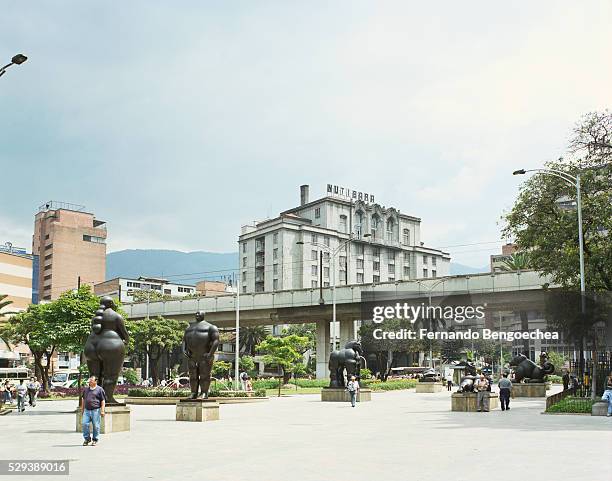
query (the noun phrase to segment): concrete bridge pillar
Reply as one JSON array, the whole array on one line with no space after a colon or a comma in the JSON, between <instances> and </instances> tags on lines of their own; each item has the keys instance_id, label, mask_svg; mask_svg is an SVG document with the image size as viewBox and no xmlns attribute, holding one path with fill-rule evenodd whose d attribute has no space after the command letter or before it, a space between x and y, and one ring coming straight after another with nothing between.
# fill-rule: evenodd
<instances>
[{"instance_id":1,"label":"concrete bridge pillar","mask_svg":"<svg viewBox=\"0 0 612 481\"><path fill-rule=\"evenodd\" d=\"M328 364L330 351L330 323L327 321L318 321L316 324L316 375L317 379L328 378L329 376Z\"/></svg>"},{"instance_id":2,"label":"concrete bridge pillar","mask_svg":"<svg viewBox=\"0 0 612 481\"><path fill-rule=\"evenodd\" d=\"M344 348L347 342L355 339L355 333L354 324L355 324L353 320L342 320L338 323L339 325L339 347L340 349Z\"/></svg>"}]
</instances>

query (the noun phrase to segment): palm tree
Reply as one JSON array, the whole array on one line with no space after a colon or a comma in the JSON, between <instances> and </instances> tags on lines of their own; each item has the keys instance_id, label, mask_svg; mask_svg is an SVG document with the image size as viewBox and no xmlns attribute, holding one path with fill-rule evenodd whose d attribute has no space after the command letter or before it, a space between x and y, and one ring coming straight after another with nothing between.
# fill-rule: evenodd
<instances>
[{"instance_id":1,"label":"palm tree","mask_svg":"<svg viewBox=\"0 0 612 481\"><path fill-rule=\"evenodd\" d=\"M256 346L264 340L269 333L268 329L264 326L254 326L250 327L241 327L239 334L239 348L249 355L254 356Z\"/></svg>"},{"instance_id":2,"label":"palm tree","mask_svg":"<svg viewBox=\"0 0 612 481\"><path fill-rule=\"evenodd\" d=\"M528 252L516 252L508 257L503 263L502 269L505 271L517 271L530 269L530 256Z\"/></svg>"},{"instance_id":3,"label":"palm tree","mask_svg":"<svg viewBox=\"0 0 612 481\"><path fill-rule=\"evenodd\" d=\"M2 311L3 309L13 303L13 301L7 299L8 295L6 294L0 294L0 317L8 316L12 315L17 314L17 312L9 311Z\"/></svg>"}]
</instances>

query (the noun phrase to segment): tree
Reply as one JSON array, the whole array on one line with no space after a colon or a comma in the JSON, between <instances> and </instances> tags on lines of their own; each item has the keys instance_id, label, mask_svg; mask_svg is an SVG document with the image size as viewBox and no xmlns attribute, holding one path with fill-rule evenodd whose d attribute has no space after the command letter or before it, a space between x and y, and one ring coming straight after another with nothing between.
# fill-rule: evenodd
<instances>
[{"instance_id":1,"label":"tree","mask_svg":"<svg viewBox=\"0 0 612 481\"><path fill-rule=\"evenodd\" d=\"M171 300L174 298L169 295L165 295L155 290L135 290L132 294L133 302L145 302L148 300L149 302L164 301Z\"/></svg>"},{"instance_id":2,"label":"tree","mask_svg":"<svg viewBox=\"0 0 612 481\"><path fill-rule=\"evenodd\" d=\"M184 331L188 324L186 321L180 321L159 316L158 317L149 319L144 319L131 322L127 327L131 337L133 337L135 350L143 353L149 357L150 365L154 384L158 384L159 378L158 369L159 363L163 356L177 346L181 344L183 337Z\"/></svg>"},{"instance_id":3,"label":"tree","mask_svg":"<svg viewBox=\"0 0 612 481\"><path fill-rule=\"evenodd\" d=\"M262 342L268 336L269 332L265 326L253 326L249 327L245 326L240 328L239 337L239 349L249 355L254 356L256 352L256 346Z\"/></svg>"},{"instance_id":4,"label":"tree","mask_svg":"<svg viewBox=\"0 0 612 481\"><path fill-rule=\"evenodd\" d=\"M212 373L213 377L218 378L222 378L228 375L232 367L231 363L219 360L218 360L213 363Z\"/></svg>"},{"instance_id":5,"label":"tree","mask_svg":"<svg viewBox=\"0 0 612 481\"><path fill-rule=\"evenodd\" d=\"M279 380L279 389L278 394L280 398L282 385L288 381L292 372L294 371L297 365L302 364L303 358L302 354L307 348L309 338L295 335L291 335L284 337L276 337L268 335L264 341L257 345L257 350L264 354L264 363L278 367L280 376L283 376Z\"/></svg>"},{"instance_id":6,"label":"tree","mask_svg":"<svg viewBox=\"0 0 612 481\"><path fill-rule=\"evenodd\" d=\"M239 365L240 371L242 371L246 372L250 374L251 373L255 370L255 363L253 359L253 357L246 355L239 357Z\"/></svg>"},{"instance_id":7,"label":"tree","mask_svg":"<svg viewBox=\"0 0 612 481\"><path fill-rule=\"evenodd\" d=\"M507 271L517 271L526 270L530 269L529 262L529 253L525 252L517 252L510 255L509 258L503 261L502 270Z\"/></svg>"},{"instance_id":8,"label":"tree","mask_svg":"<svg viewBox=\"0 0 612 481\"><path fill-rule=\"evenodd\" d=\"M581 174L582 207L584 242L585 276L590 291L612 291L612 244L610 237L612 226L612 114L606 111L587 114L576 127L570 145L570 158L545 163L546 168L558 170L574 176ZM505 217L504 237L514 237L520 249L529 252L530 267L551 276L553 281L567 288L579 288L579 248L576 210L563 208L556 203L560 199L576 202L576 190L561 179L551 175L534 175L522 184L515 206Z\"/></svg>"},{"instance_id":9,"label":"tree","mask_svg":"<svg viewBox=\"0 0 612 481\"><path fill-rule=\"evenodd\" d=\"M0 294L0 317L3 316L9 316L17 313L15 312L8 311L2 312L2 308L3 309L13 303L13 301L6 298L9 296L6 294Z\"/></svg>"}]
</instances>

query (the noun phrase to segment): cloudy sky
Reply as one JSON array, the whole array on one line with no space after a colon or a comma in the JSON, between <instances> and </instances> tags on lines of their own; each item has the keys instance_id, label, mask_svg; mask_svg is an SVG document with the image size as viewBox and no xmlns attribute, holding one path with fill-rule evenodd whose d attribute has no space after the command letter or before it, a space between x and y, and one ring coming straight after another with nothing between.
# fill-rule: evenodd
<instances>
[{"instance_id":1,"label":"cloudy sky","mask_svg":"<svg viewBox=\"0 0 612 481\"><path fill-rule=\"evenodd\" d=\"M109 251L127 248L164 248L233 252L241 225L275 215L299 203L299 184L311 184L311 198L323 194L328 181L375 194L380 203L423 218L422 236L427 245L448 248L456 262L482 267L500 247L499 218L512 204L520 179L510 175L517 168L538 166L563 154L574 123L587 111L604 109L612 104L612 4L608 1L469 2L347 1L134 1L126 2L38 1L4 0L0 22L0 60L22 51L29 59L23 66L13 67L0 80L0 169L0 241L29 246L34 214L40 204L51 199L83 204L109 225Z\"/></svg>"}]
</instances>

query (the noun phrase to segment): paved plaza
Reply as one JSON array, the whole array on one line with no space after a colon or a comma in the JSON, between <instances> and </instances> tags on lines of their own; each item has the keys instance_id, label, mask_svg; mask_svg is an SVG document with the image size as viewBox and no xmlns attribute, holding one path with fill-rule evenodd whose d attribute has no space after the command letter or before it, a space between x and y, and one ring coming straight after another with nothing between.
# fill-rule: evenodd
<instances>
[{"instance_id":1,"label":"paved plaza","mask_svg":"<svg viewBox=\"0 0 612 481\"><path fill-rule=\"evenodd\" d=\"M513 399L509 412L463 413L450 411L450 393L418 394L412 390L373 394L373 401L351 408L349 404L321 403L318 395L303 395L271 399L265 402L221 405L221 421L205 423L175 422L175 406L132 406L132 431L103 435L97 447L83 447L81 435L74 431L76 401L48 401L22 414L12 413L1 418L3 459L70 459L70 479L89 480L170 480L261 481L392 480L396 479L466 481L494 480L555 481L571 480L608 481L612 478L612 418L572 415L542 415L544 400ZM59 476L36 476L37 480L66 478Z\"/></svg>"}]
</instances>

